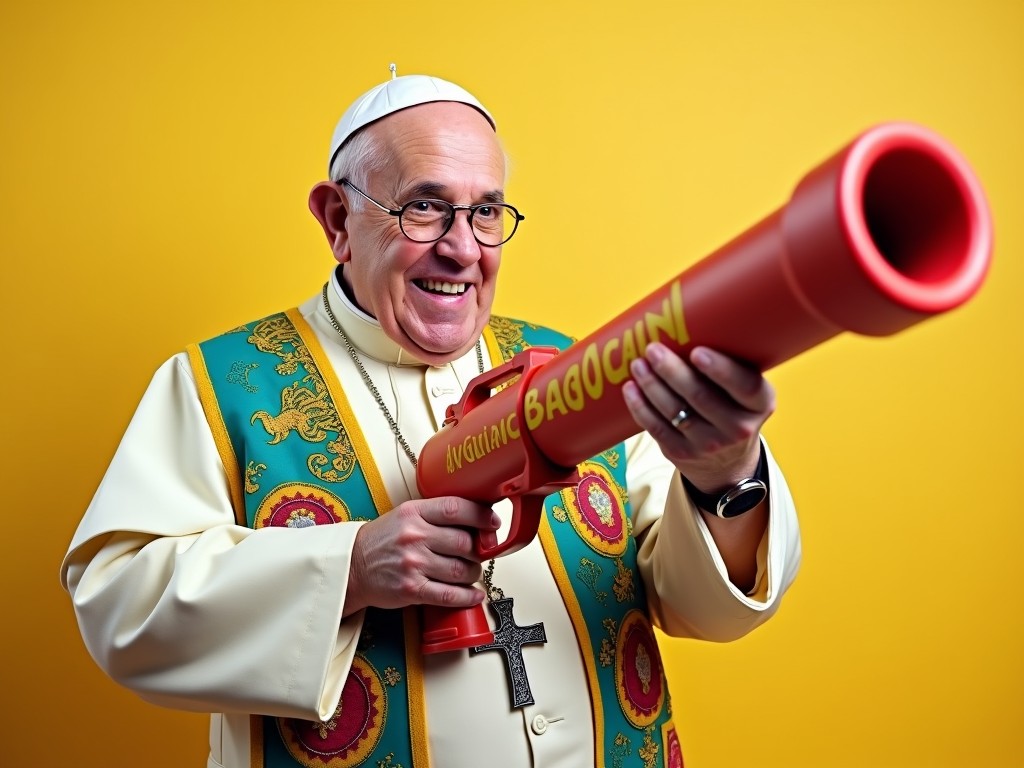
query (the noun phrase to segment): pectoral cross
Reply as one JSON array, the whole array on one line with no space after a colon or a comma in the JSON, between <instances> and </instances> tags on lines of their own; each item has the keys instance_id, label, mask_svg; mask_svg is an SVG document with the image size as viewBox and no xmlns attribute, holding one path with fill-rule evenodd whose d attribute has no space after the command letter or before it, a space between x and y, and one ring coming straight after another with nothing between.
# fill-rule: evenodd
<instances>
[{"instance_id":1,"label":"pectoral cross","mask_svg":"<svg viewBox=\"0 0 1024 768\"><path fill-rule=\"evenodd\" d=\"M535 702L530 687L522 652L523 646L527 644L546 643L546 634L542 623L525 626L517 625L513 616L513 598L503 598L491 601L489 605L499 624L494 633L494 642L470 648L471 655L493 650L497 650L503 653L510 685L510 695L511 705L514 710Z\"/></svg>"}]
</instances>

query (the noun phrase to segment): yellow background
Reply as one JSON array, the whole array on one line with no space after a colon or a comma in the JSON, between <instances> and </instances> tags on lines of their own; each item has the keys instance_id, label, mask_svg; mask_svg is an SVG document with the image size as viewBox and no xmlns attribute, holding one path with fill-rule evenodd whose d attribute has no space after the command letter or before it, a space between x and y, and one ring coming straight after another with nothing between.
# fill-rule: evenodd
<instances>
[{"instance_id":1,"label":"yellow background","mask_svg":"<svg viewBox=\"0 0 1024 768\"><path fill-rule=\"evenodd\" d=\"M85 652L56 572L70 537L154 368L185 344L305 299L319 288L333 262L306 204L307 189L321 178L332 125L352 97L385 78L390 60L405 74L428 72L463 83L493 110L515 166L508 195L528 219L507 249L496 309L584 335L779 205L802 174L871 123L903 118L929 125L959 147L983 180L995 214L996 250L991 274L978 296L963 308L887 339L837 338L771 371L780 407L766 430L800 505L806 553L802 573L776 619L742 641L720 646L672 640L663 643L688 767L1024 765L1021 584L1024 306L1021 213L1024 4L1016 0L781 2L349 3L6 2L0 12L0 239L5 303L3 473L2 761L6 766L200 766L205 760L206 717L152 708L104 678Z\"/></svg>"}]
</instances>

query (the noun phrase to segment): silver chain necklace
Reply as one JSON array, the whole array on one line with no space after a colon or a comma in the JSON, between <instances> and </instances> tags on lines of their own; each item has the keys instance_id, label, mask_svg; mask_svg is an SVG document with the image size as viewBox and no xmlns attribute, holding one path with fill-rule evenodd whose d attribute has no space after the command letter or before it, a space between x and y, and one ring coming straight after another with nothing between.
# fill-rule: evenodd
<instances>
[{"instance_id":1,"label":"silver chain necklace","mask_svg":"<svg viewBox=\"0 0 1024 768\"><path fill-rule=\"evenodd\" d=\"M393 433L413 467L418 467L417 457L402 434L398 425L371 378L356 350L331 309L328 296L329 283L325 283L322 292L322 302L329 321L344 343L366 386L373 396L379 408L385 417ZM492 584L495 562L493 558L484 573L483 581L489 600L500 599L504 597L503 591ZM484 373L484 366L481 343L479 338L475 347L479 373Z\"/></svg>"},{"instance_id":2,"label":"silver chain necklace","mask_svg":"<svg viewBox=\"0 0 1024 768\"><path fill-rule=\"evenodd\" d=\"M330 306L328 296L328 289L329 283L325 283L322 292L322 300L325 311L332 326L342 339L364 382L373 396L403 450L413 466L417 467L417 458L401 432L398 425L368 373L357 352L339 323ZM475 346L479 373L484 371L481 343L478 338Z\"/></svg>"}]
</instances>

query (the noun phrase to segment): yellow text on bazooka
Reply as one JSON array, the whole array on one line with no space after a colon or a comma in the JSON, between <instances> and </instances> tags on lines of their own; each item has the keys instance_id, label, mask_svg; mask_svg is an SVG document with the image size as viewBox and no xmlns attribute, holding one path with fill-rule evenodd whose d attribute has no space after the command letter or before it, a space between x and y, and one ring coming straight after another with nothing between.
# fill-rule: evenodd
<instances>
[{"instance_id":1,"label":"yellow text on bazooka","mask_svg":"<svg viewBox=\"0 0 1024 768\"><path fill-rule=\"evenodd\" d=\"M604 395L607 387L622 384L629 376L629 366L632 361L643 355L648 345L663 338L671 340L681 346L688 341L683 312L680 282L675 280L669 289L668 296L661 301L661 312L647 312L619 335L591 342L578 354L579 360L568 367L562 377L548 381L542 399L540 389L531 387L524 396L524 412L527 428L531 431L561 415L582 411L589 402L599 401ZM447 470L450 474L520 437L515 413L503 417L497 424L486 427L455 445L448 444L446 455Z\"/></svg>"}]
</instances>

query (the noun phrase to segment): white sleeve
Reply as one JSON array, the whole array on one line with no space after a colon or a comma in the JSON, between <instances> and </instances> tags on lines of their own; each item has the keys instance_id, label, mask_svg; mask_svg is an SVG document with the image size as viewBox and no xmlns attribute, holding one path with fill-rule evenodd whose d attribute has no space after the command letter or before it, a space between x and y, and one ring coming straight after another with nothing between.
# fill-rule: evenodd
<instances>
[{"instance_id":1,"label":"white sleeve","mask_svg":"<svg viewBox=\"0 0 1024 768\"><path fill-rule=\"evenodd\" d=\"M653 621L668 635L727 642L747 634L774 614L784 593L795 578L801 558L801 543L795 505L782 473L766 447L769 467L769 524L757 554L758 568L755 588L746 596L729 581L726 567L705 522L684 491L678 472L645 432L628 442L628 486L633 509L634 534L638 542L638 566L645 585Z\"/></svg>"},{"instance_id":2,"label":"white sleeve","mask_svg":"<svg viewBox=\"0 0 1024 768\"><path fill-rule=\"evenodd\" d=\"M61 568L62 585L70 592L85 645L100 667L115 680L156 704L195 711L259 713L308 719L328 719L336 707L361 632L362 612L341 621L353 543L359 522L296 529L268 528L253 530L236 524L225 471L203 412L187 357L179 354L156 372L76 533Z\"/></svg>"}]
</instances>

